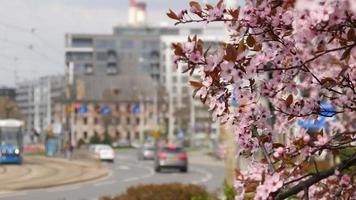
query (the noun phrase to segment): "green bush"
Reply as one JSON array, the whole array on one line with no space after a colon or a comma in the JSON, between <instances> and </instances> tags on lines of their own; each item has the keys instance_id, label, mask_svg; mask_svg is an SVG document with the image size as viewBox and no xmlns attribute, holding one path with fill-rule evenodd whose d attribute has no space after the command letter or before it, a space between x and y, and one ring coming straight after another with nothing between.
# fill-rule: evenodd
<instances>
[{"instance_id":1,"label":"green bush","mask_svg":"<svg viewBox=\"0 0 356 200\"><path fill-rule=\"evenodd\" d=\"M100 142L100 138L97 132L93 133L95 134L90 138L90 144L99 144Z\"/></svg>"},{"instance_id":2,"label":"green bush","mask_svg":"<svg viewBox=\"0 0 356 200\"><path fill-rule=\"evenodd\" d=\"M156 185L152 184L145 185L135 186L128 188L125 194L120 195L116 197L102 197L101 200L217 200L217 198L206 191L203 187L197 185L189 184L172 183L168 184L160 184Z\"/></svg>"},{"instance_id":3,"label":"green bush","mask_svg":"<svg viewBox=\"0 0 356 200\"><path fill-rule=\"evenodd\" d=\"M81 146L86 144L85 140L82 138L81 137L77 143L77 145L80 149Z\"/></svg>"},{"instance_id":4,"label":"green bush","mask_svg":"<svg viewBox=\"0 0 356 200\"><path fill-rule=\"evenodd\" d=\"M225 183L224 186L223 190L224 192L224 196L225 196L227 200L234 200L236 195L237 195L235 190L234 187L230 186Z\"/></svg>"},{"instance_id":5,"label":"green bush","mask_svg":"<svg viewBox=\"0 0 356 200\"><path fill-rule=\"evenodd\" d=\"M103 144L113 145L112 144L113 140L111 136L106 132L104 135L104 137L102 141L100 142Z\"/></svg>"}]
</instances>

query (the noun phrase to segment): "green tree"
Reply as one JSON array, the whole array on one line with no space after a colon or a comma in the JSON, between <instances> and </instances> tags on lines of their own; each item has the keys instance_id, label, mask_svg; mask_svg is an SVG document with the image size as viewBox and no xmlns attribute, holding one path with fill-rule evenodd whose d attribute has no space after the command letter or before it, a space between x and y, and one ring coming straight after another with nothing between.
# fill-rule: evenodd
<instances>
[{"instance_id":1,"label":"green tree","mask_svg":"<svg viewBox=\"0 0 356 200\"><path fill-rule=\"evenodd\" d=\"M100 143L100 139L97 132L93 133L95 134L90 138L90 144L96 144Z\"/></svg>"}]
</instances>

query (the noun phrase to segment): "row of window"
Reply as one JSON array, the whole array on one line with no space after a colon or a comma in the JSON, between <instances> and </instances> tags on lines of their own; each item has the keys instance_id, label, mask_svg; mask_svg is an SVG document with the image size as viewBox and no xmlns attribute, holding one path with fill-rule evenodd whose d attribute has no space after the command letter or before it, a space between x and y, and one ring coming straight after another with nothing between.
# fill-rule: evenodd
<instances>
[{"instance_id":1,"label":"row of window","mask_svg":"<svg viewBox=\"0 0 356 200\"><path fill-rule=\"evenodd\" d=\"M93 119L93 124L97 125L101 122L103 123L107 123L111 125L125 125L123 124L130 125L140 125L140 118L138 117L132 119L131 117L127 117L123 120L120 118L112 118L104 122L104 120L100 120L99 118L95 117ZM83 117L82 120L83 124L86 125L90 124L88 117ZM147 119L144 119L144 124L147 124Z\"/></svg>"},{"instance_id":2,"label":"row of window","mask_svg":"<svg viewBox=\"0 0 356 200\"><path fill-rule=\"evenodd\" d=\"M106 67L106 71L107 75L115 75L119 73L119 69L116 63L108 63ZM94 74L94 66L91 64L85 64L84 66L84 70L85 74L90 75Z\"/></svg>"}]
</instances>

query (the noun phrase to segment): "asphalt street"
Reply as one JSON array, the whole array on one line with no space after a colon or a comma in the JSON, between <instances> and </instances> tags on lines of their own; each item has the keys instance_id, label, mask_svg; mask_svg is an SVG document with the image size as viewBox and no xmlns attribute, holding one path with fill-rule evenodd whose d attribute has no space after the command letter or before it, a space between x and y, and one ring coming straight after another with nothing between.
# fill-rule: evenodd
<instances>
[{"instance_id":1,"label":"asphalt street","mask_svg":"<svg viewBox=\"0 0 356 200\"><path fill-rule=\"evenodd\" d=\"M114 163L104 163L111 171L109 176L103 178L98 180L58 187L34 190L28 190L4 195L0 195L0 199L9 200L96 200L103 196L113 196L123 193L128 187L141 184L154 183L168 183L172 182L189 183L204 185L209 191L214 192L222 186L224 170L222 166L214 166L206 164L190 164L188 173L182 173L178 171L171 170L160 173L153 172L153 161L138 161L136 150L125 151L121 152L118 152Z\"/></svg>"}]
</instances>

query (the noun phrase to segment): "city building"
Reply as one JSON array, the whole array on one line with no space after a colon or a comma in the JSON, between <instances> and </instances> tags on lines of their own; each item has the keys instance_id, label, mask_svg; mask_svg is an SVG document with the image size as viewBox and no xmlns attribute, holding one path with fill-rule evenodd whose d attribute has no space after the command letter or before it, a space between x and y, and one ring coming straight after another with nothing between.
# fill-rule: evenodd
<instances>
[{"instance_id":1,"label":"city building","mask_svg":"<svg viewBox=\"0 0 356 200\"><path fill-rule=\"evenodd\" d=\"M211 115L208 111L207 106L202 103L199 99L192 98L193 90L189 83L189 80L200 80L201 78L196 70L191 77L189 73L183 73L183 72L187 65L180 63L174 65L174 51L172 47L172 43L187 42L187 34L178 36L162 36L161 39L161 82L165 87L168 94L169 116L169 134L171 137L181 131L191 134L197 134L201 133L208 134L216 132L218 125L212 121ZM226 39L225 34L221 33L219 29L208 29L197 36L204 41L207 46L210 46L212 51L220 41L224 41Z\"/></svg>"},{"instance_id":2,"label":"city building","mask_svg":"<svg viewBox=\"0 0 356 200\"><path fill-rule=\"evenodd\" d=\"M16 90L15 88L5 87L1 87L0 90L0 97L8 97L13 100L15 100L16 94Z\"/></svg>"},{"instance_id":3,"label":"city building","mask_svg":"<svg viewBox=\"0 0 356 200\"><path fill-rule=\"evenodd\" d=\"M15 100L16 96L16 92L15 88L3 87L1 88L0 89L0 119L9 118L14 118L19 119L21 118L21 114L19 110L18 106Z\"/></svg>"},{"instance_id":4,"label":"city building","mask_svg":"<svg viewBox=\"0 0 356 200\"><path fill-rule=\"evenodd\" d=\"M63 75L54 75L52 76L47 76L39 78L39 79L24 81L17 84L16 95L16 101L22 114L23 119L26 123L25 130L27 133L31 133L35 132L41 134L47 131L53 120L55 100L64 95L64 91L66 83Z\"/></svg>"},{"instance_id":5,"label":"city building","mask_svg":"<svg viewBox=\"0 0 356 200\"><path fill-rule=\"evenodd\" d=\"M151 91L146 93L153 94L156 92L159 94L164 94L163 89L167 89L162 81L161 75L162 71L160 61L161 48L160 43L161 36L166 35L200 34L202 29L193 28L187 29L180 29L173 27L124 26L114 27L113 34L66 34L66 60L68 68L68 75L73 82L72 87L75 91L71 97L71 102L96 102L97 106L103 106L108 103L104 94L98 92L95 97L90 94L95 91L116 91L120 90L120 94L124 96L131 96L125 92L132 92L132 87L126 83L132 81L126 77L136 77L139 73L144 79L131 79L140 82L145 81L147 85L157 85L154 87L148 87ZM100 131L89 128L87 132L77 127L76 134L74 141L81 139L87 141L95 133L102 134L108 131L103 129ZM116 138L136 139L136 130L129 131L123 128L117 127L117 131L111 131L110 134ZM138 101L132 98L123 100L121 96L111 101L113 107L114 104L120 104L124 101L129 101L133 104ZM157 98L163 101L159 104L164 106L168 99L164 95ZM158 121L163 122L167 121L168 116L162 115ZM129 90L122 87L122 85L126 85ZM154 88L161 88L158 92ZM115 88L119 87L122 89Z\"/></svg>"},{"instance_id":6,"label":"city building","mask_svg":"<svg viewBox=\"0 0 356 200\"><path fill-rule=\"evenodd\" d=\"M96 132L101 136L105 133L109 133L113 138L136 140L138 135L142 135L142 132L151 129L152 124L162 127L160 132L166 132L173 114L181 117L175 117L178 127L173 129L187 131L186 119L192 121L206 118L204 127L210 127L211 120L205 117L208 115L207 110L201 115L200 107L188 103L191 93L188 88L181 85L188 84L186 76L175 75L175 78L179 78L179 85L171 86L172 81L167 69L173 65L173 61L165 56L171 57L171 42L186 39L186 35L201 35L208 34L212 29L203 30L202 28L188 27L183 28L146 25L146 5L132 0L129 3L129 24L125 26L115 26L112 34L66 34L65 46L68 86L67 94L58 107L59 112L58 121L73 132L71 140L73 144L82 138L87 143ZM144 105L138 107L147 108L142 110L144 123L138 126L131 122L136 116L130 108L137 106L139 93L143 93L141 98L150 100L143 100ZM87 106L86 115L68 114L67 105L73 108L74 104ZM157 99L159 105L156 109L158 113L165 113L157 117L154 124L150 113L155 105L152 101L152 94L158 94ZM95 110L103 108L108 107L111 113L103 116ZM207 132L208 128L201 128L201 123L189 122L194 125L194 130L203 130ZM211 35L216 34L225 35L221 28L212 30ZM168 112L168 105L175 106L175 112ZM173 94L179 96L177 100L169 101ZM105 120L116 122L111 124L114 128L108 126ZM129 111L125 114L119 110L124 108ZM133 86L136 84L144 84L141 86ZM168 37L162 42L163 37ZM111 116L110 120L104 119ZM166 49L170 53L166 55ZM189 104L188 108L183 106ZM168 81L165 77L169 77Z\"/></svg>"},{"instance_id":7,"label":"city building","mask_svg":"<svg viewBox=\"0 0 356 200\"><path fill-rule=\"evenodd\" d=\"M75 92L82 94L81 98L72 98L74 99L62 98L55 107L56 112L54 122L56 124L62 124L65 129L68 128L71 132L71 136L66 140L71 140L73 144L77 144L80 140L88 144L93 136L97 136L103 140L107 133L112 139L112 142L128 141L129 142L139 142L145 133L145 137L150 136L151 131L158 130L164 131L165 118L164 113L166 113L167 107L163 100L160 88L148 75L144 74L138 75L128 74L126 75L110 76L106 77L94 76L87 77L86 82L81 87L77 87ZM82 82L79 78L75 82Z\"/></svg>"}]
</instances>

